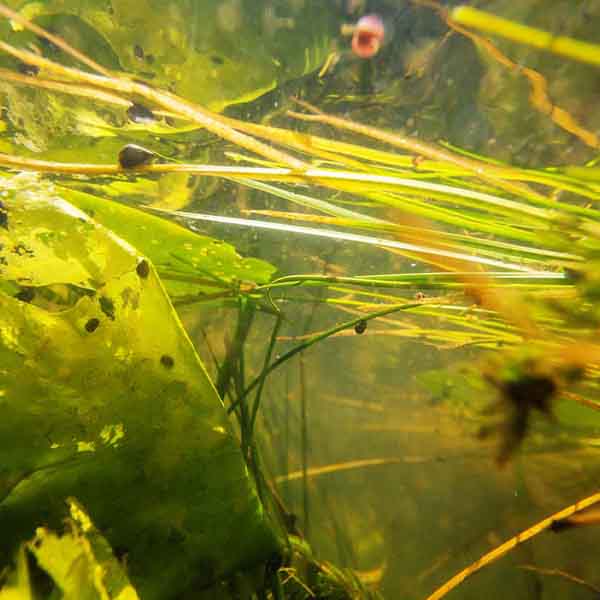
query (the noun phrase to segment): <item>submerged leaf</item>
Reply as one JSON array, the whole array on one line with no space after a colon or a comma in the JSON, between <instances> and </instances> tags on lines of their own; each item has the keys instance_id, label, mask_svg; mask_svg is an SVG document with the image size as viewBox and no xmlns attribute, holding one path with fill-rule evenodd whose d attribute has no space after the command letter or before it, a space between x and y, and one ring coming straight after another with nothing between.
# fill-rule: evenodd
<instances>
[{"instance_id":1,"label":"submerged leaf","mask_svg":"<svg viewBox=\"0 0 600 600\"><path fill-rule=\"evenodd\" d=\"M144 599L175 597L190 587L207 585L235 570L264 561L279 549L276 538L266 519L221 402L180 323L150 262L129 245L61 198L19 177L4 181L3 204L9 227L0 229L0 447L0 564L8 564L16 549L40 525L58 529L65 515L65 499L72 496L80 500L111 546L126 556L130 577ZM26 283L36 293L30 303L8 293L9 288ZM58 286L73 291L62 303L56 301Z\"/></svg>"},{"instance_id":2,"label":"submerged leaf","mask_svg":"<svg viewBox=\"0 0 600 600\"><path fill-rule=\"evenodd\" d=\"M236 282L247 281L260 285L269 282L277 268L260 259L240 257L232 246L219 240L195 233L159 217L127 206L117 202L109 202L90 194L64 189L64 195L69 201L99 222L131 243L152 260L171 297L187 294L213 293L220 288L232 287Z\"/></svg>"}]
</instances>

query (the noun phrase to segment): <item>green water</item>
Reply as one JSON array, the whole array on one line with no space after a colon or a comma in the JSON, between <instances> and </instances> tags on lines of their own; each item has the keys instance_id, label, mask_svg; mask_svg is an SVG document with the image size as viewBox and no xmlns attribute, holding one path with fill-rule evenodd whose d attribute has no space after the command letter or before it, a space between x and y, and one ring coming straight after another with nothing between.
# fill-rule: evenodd
<instances>
[{"instance_id":1,"label":"green water","mask_svg":"<svg viewBox=\"0 0 600 600\"><path fill-rule=\"evenodd\" d=\"M473 561L545 517L598 490L600 416L588 405L597 400L597 203L600 193L594 168L584 175L566 167L595 166L600 118L598 68L492 36L493 48L448 26L441 7L397 0L11 0L9 6L117 72L226 116L411 156L406 164L360 163L375 174L455 186L463 175L419 166L426 157L320 123L305 123L286 111L304 110L295 97L321 111L455 150L491 165L529 169L525 183L547 198L527 205L561 214L548 225L531 212L473 208L463 198L376 190L376 195L307 181L278 184L274 194L246 182L192 174L18 175L3 166L0 204L0 572L39 525L61 530L66 498L75 496L107 540L118 561L102 562L111 576L108 597L86 587L86 574L65 577L71 588L29 549L63 591L38 572L36 598L120 597L127 575L142 598L276 598L273 576L283 582L284 597L423 599ZM193 124L150 106L142 97L134 105L141 118L125 106L24 85L0 75L0 154L58 162L113 164L127 143L157 152L159 164L271 165ZM333 280L328 286L275 287L268 296L256 289L279 277L307 274L334 278L452 271L449 263L392 246L402 240L416 244L414 232L430 223L460 238L470 271L498 270L476 261L483 246L468 241L523 245L529 248L481 255L503 263L560 276L581 269L587 288L565 276L557 286L514 292L528 294L510 310L536 306L534 318L545 333L538 338L501 306L503 289L492 286L496 302L478 306L463 278L447 289L422 281L401 288L358 288ZM544 531L467 580L447 597L551 600L590 598L599 584L594 541L598 528L574 528L560 533ZM586 377L558 376L551 409L536 401L521 440L514 416L483 440L480 431L506 408L499 400L507 388L494 379L494 356L508 356L528 368L527 350L531 347L558 372L569 351ZM556 34L600 44L600 10L595 2L467 2L490 12ZM307 561L292 572L285 561L289 534L304 536L315 560L327 561L364 581L347 592L311 594L318 587ZM342 28L367 13L379 13L392 34L378 54L366 61L353 54ZM352 324L289 359L262 381L256 380L266 363L279 360L309 336L395 303L424 305L368 321L366 330ZM56 46L3 19L2 40L75 67ZM325 220L314 202L325 202L371 220L371 227ZM469 189L527 203L532 199L479 179ZM134 210L139 206L225 217L225 223ZM334 156L300 156L316 168L354 169ZM373 228L373 218L411 228L413 238ZM0 577L0 600L32 598L20 589L11 597L12 576ZM0 56L1 68L34 74L15 58ZM301 226L347 234L345 240L292 229ZM253 432L248 429L255 390L262 392ZM565 176L554 190L547 190L539 177ZM313 204L291 201L288 192L311 196ZM538 249L556 253L546 260L531 258ZM294 586L291 576L303 579L308 587Z\"/></svg>"}]
</instances>

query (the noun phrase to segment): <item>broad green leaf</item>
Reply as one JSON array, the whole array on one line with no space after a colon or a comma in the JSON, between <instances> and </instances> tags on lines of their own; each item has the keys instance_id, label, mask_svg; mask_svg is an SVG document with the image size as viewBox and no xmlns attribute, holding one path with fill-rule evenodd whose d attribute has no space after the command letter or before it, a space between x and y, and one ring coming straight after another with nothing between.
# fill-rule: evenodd
<instances>
[{"instance_id":1,"label":"broad green leaf","mask_svg":"<svg viewBox=\"0 0 600 600\"><path fill-rule=\"evenodd\" d=\"M218 113L229 105L248 102L276 88L280 83L298 78L319 68L328 56L337 28L335 5L324 9L322 2L312 0L290 5L287 1L259 2L252 0L185 0L168 4L160 0L112 0L109 7L104 0L52 0L28 2L9 0L8 5L29 19L55 33L108 69L124 72L155 87L170 91ZM142 140L197 129L187 122L159 117L140 123L127 112L127 107L93 99L73 98L63 94L0 82L0 93L11 131L5 134L19 151L43 152L56 160L106 160L116 145L132 139ZM48 57L69 65L81 67L75 60L29 32L0 19L0 37L19 47L37 47ZM15 61L2 54L0 62L4 66L15 68ZM10 151L11 144L6 141L3 150ZM86 142L94 137L93 146Z\"/></svg>"},{"instance_id":2,"label":"broad green leaf","mask_svg":"<svg viewBox=\"0 0 600 600\"><path fill-rule=\"evenodd\" d=\"M13 0L8 3L28 17L61 34L88 54L112 69L116 57L122 69L150 81L159 88L170 88L178 94L215 110L235 102L248 101L273 88L282 80L296 78L320 67L329 52L329 43L335 31L335 6L327 7L317 0L292 3L282 0L267 3L254 0L184 0L174 3L166 3L161 0L112 0L110 12L104 0L50 0L25 3ZM89 28L100 39L93 44L85 43L90 36Z\"/></svg>"},{"instance_id":3,"label":"broad green leaf","mask_svg":"<svg viewBox=\"0 0 600 600\"><path fill-rule=\"evenodd\" d=\"M163 281L169 294L173 297L189 294L213 294L227 288L232 288L239 282L247 282L251 284L263 284L269 282L276 269L273 265L259 259L240 257L232 246L219 240L195 233L183 227L154 215L114 201L108 201L90 194L65 189L61 192L71 203L126 240L151 259Z\"/></svg>"},{"instance_id":4,"label":"broad green leaf","mask_svg":"<svg viewBox=\"0 0 600 600\"><path fill-rule=\"evenodd\" d=\"M42 527L38 528L33 539L21 545L17 554L16 569L8 575L8 583L0 592L0 600L27 600L40 597L32 589L26 557L26 552L34 557L40 569L46 572L58 589L62 600L139 600L137 593L129 581L122 564L116 559L106 539L97 531L89 517L75 500L69 499L70 518L67 522L68 529L62 536Z\"/></svg>"},{"instance_id":5,"label":"broad green leaf","mask_svg":"<svg viewBox=\"0 0 600 600\"><path fill-rule=\"evenodd\" d=\"M113 548L127 557L129 576L144 599L173 597L192 586L207 585L236 570L265 560L278 550L277 540L264 514L221 401L183 329L150 262L134 248L34 180L19 176L3 181L3 225L0 229L0 388L0 565L8 563L22 540L30 538L38 525L58 529L65 515L65 498L77 497ZM22 289L14 296L9 290Z\"/></svg>"},{"instance_id":6,"label":"broad green leaf","mask_svg":"<svg viewBox=\"0 0 600 600\"><path fill-rule=\"evenodd\" d=\"M71 518L68 522L71 530L60 536L45 528L38 528L34 539L26 546L36 559L38 564L53 580L61 590L63 600L139 600L137 593L128 580L122 565L118 562L105 538L97 531L90 518L76 501L70 498L68 502Z\"/></svg>"}]
</instances>

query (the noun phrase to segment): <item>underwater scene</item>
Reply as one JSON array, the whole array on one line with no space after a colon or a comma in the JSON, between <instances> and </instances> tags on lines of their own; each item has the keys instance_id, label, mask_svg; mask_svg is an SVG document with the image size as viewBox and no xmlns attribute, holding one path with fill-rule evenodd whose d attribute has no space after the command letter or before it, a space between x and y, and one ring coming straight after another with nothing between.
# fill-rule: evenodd
<instances>
[{"instance_id":1,"label":"underwater scene","mask_svg":"<svg viewBox=\"0 0 600 600\"><path fill-rule=\"evenodd\" d=\"M600 329L600 4L597 0L5 0L0 5L0 600L495 600L598 600L600 592Z\"/></svg>"}]
</instances>

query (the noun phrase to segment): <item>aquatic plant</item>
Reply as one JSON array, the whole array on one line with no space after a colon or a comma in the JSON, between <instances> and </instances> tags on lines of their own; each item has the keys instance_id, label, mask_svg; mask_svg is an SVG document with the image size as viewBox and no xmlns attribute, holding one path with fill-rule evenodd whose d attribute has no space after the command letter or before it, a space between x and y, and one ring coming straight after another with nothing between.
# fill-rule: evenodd
<instances>
[{"instance_id":1,"label":"aquatic plant","mask_svg":"<svg viewBox=\"0 0 600 600\"><path fill-rule=\"evenodd\" d=\"M6 6L0 14L91 68L88 72L0 40L0 49L15 60L15 69L1 69L0 78L11 85L64 97L90 98L128 116L130 140L118 140L109 162L94 164L32 158L10 150L0 154L5 195L0 206L0 338L4 365L0 381L9 416L3 423L6 457L0 520L12 526L2 545L5 563L38 515L41 490L53 489L59 498L75 495L83 508L70 501L71 531L59 537L44 531L23 546L66 594L133 599L136 594L112 554L126 560L128 574L144 598L162 598L202 586L243 596L355 598L375 596L355 574L317 559L294 526L264 469L255 429L267 378L280 366L322 340L346 334L376 334L384 319L396 336L454 350L470 346L488 350L468 376L489 383L498 397L479 435L499 435L497 462L505 464L526 440L536 412L551 420L559 400L597 412L600 405L594 400L600 357L597 342L597 260L600 240L595 203L600 197L595 163L581 167L521 168L325 113L299 98L286 116L318 133L253 123L216 113L167 91L100 65ZM232 246L192 231L197 222L216 222L338 239L378 247L428 265L422 272L357 275L300 273L275 277L275 267L260 260L240 257ZM304 208L303 212L253 209L245 219L183 210L190 198L183 191L175 207L140 203L136 208L113 200L126 190L131 196L153 184L153 175L222 178ZM236 329L213 386L173 308L200 304L237 308ZM226 143L227 165L169 161L147 141L148 134L182 134L201 128ZM339 322L323 331L312 332L284 352L275 352L288 307L307 302L326 304L339 310ZM258 314L270 316L273 325L260 372L250 378L243 351ZM487 564L524 540L598 500L596 494L505 545L477 566ZM31 595L23 553L2 594ZM597 142L563 109L549 115L560 126L595 147ZM54 501L44 509L44 522L58 529L66 507ZM57 566L44 558L48 544L61 544L72 558ZM544 106L544 84L529 70L534 107ZM487 40L475 38L495 61L507 65L504 56ZM468 13L459 10L442 18L457 31ZM108 479L116 484L115 498L108 503L102 489ZM76 585L64 580L75 562L81 571ZM368 141L365 145L337 139L347 131ZM305 482L320 471L309 469L304 453L301 476ZM472 569L431 597L439 598L476 569ZM88 127L110 129L108 124L86 115ZM356 462L328 469L363 468L374 462ZM235 418L236 430L228 420L220 399ZM48 403L60 408L54 416L46 414ZM323 136L326 127L336 130L335 138ZM88 510L101 534L86 521ZM96 183L82 176L109 178Z\"/></svg>"}]
</instances>

